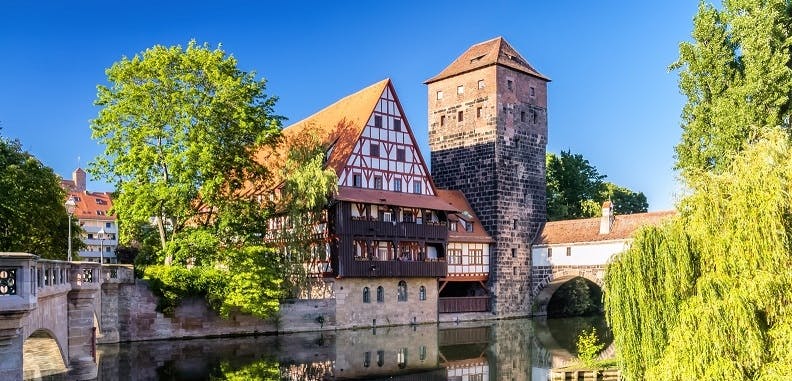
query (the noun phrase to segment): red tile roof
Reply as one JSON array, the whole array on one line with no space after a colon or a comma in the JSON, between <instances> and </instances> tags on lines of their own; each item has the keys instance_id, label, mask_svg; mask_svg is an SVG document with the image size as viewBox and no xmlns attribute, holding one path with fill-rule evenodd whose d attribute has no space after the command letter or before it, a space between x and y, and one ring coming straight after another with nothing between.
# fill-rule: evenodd
<instances>
[{"instance_id":1,"label":"red tile roof","mask_svg":"<svg viewBox=\"0 0 792 381\"><path fill-rule=\"evenodd\" d=\"M437 195L450 205L459 217L449 216L453 219L460 218L473 223L473 231L469 232L460 226L457 231L449 231L449 242L479 242L490 243L495 241L486 231L479 220L462 192L458 190L453 190L437 189Z\"/></svg>"},{"instance_id":2,"label":"red tile roof","mask_svg":"<svg viewBox=\"0 0 792 381\"><path fill-rule=\"evenodd\" d=\"M288 152L288 148L297 142L308 137L317 139L327 149L333 148L327 160L327 166L334 169L339 176L358 139L365 127L383 92L390 83L390 79L384 79L342 99L306 118L287 127L282 131L284 141L274 149L266 147L257 153L256 157L259 162L266 164L276 164L276 168L285 163Z\"/></svg>"},{"instance_id":3,"label":"red tile roof","mask_svg":"<svg viewBox=\"0 0 792 381\"><path fill-rule=\"evenodd\" d=\"M476 44L469 48L446 68L435 76L423 82L427 84L492 65L500 65L547 81L551 81L532 67L503 37L499 37Z\"/></svg>"},{"instance_id":4,"label":"red tile roof","mask_svg":"<svg viewBox=\"0 0 792 381\"><path fill-rule=\"evenodd\" d=\"M534 241L534 245L569 244L624 239L630 238L635 231L642 226L649 225L658 225L664 220L675 215L676 211L661 211L657 212L640 213L625 215L616 215L610 233L606 234L599 234L601 217L584 219L553 221L545 223Z\"/></svg>"},{"instance_id":5,"label":"red tile roof","mask_svg":"<svg viewBox=\"0 0 792 381\"><path fill-rule=\"evenodd\" d=\"M78 219L88 219L113 221L117 218L107 212L112 208L112 200L109 193L105 192L94 192L84 191L82 192L69 192L68 196L74 198L76 206L74 213L74 217Z\"/></svg>"}]
</instances>

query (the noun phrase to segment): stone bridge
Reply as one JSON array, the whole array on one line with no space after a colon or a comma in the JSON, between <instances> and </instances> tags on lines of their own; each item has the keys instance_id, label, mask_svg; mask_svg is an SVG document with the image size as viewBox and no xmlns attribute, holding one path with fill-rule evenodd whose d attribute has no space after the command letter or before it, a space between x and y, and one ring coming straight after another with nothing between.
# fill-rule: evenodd
<instances>
[{"instance_id":1,"label":"stone bridge","mask_svg":"<svg viewBox=\"0 0 792 381\"><path fill-rule=\"evenodd\" d=\"M92 379L97 376L96 345L97 341L118 341L118 315L112 307L118 303L118 284L134 282L132 267L123 265L102 265L91 262L74 262L43 260L34 255L25 253L0 253L0 380L22 380L24 369L30 368L33 355L23 356L25 346L31 342L50 339L54 341L63 366L68 370L68 379L83 380ZM42 376L38 373L27 376Z\"/></svg>"}]
</instances>

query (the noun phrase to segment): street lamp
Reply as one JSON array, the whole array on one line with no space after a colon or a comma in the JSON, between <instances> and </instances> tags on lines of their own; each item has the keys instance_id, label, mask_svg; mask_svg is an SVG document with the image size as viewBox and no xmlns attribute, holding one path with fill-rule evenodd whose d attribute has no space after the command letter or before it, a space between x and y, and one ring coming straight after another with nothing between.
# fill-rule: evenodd
<instances>
[{"instance_id":1,"label":"street lamp","mask_svg":"<svg viewBox=\"0 0 792 381\"><path fill-rule=\"evenodd\" d=\"M104 236L106 233L102 227L97 233L100 237L100 264L104 263L103 262L103 254L104 250L103 245Z\"/></svg>"},{"instance_id":2,"label":"street lamp","mask_svg":"<svg viewBox=\"0 0 792 381\"><path fill-rule=\"evenodd\" d=\"M76 208L76 203L73 197L70 196L68 200L64 203L69 217L68 218L69 223L68 226L68 255L67 260L72 262L72 229L71 231L72 224L71 220L73 215Z\"/></svg>"}]
</instances>

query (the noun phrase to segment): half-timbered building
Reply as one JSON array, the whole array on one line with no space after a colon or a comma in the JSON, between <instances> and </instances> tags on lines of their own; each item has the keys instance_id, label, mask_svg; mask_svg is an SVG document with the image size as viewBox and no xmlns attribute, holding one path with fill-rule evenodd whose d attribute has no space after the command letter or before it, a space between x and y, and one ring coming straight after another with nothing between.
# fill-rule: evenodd
<instances>
[{"instance_id":1,"label":"half-timbered building","mask_svg":"<svg viewBox=\"0 0 792 381\"><path fill-rule=\"evenodd\" d=\"M486 281L489 238L480 226L472 228L477 220L461 194L436 189L391 81L386 79L346 97L311 116L284 129L283 134L287 144L307 134L318 140L325 150L326 168L333 169L337 176L338 188L322 222L317 224L317 236L322 237L316 251L326 253L330 258L319 258L320 269L336 301L336 323L341 326L406 324L437 321L439 279L450 281L448 255L449 236L466 238L452 242L451 254L462 253L451 266L454 276L470 275L452 279L473 282ZM289 223L284 219L273 219L271 229L287 229Z\"/></svg>"}]
</instances>

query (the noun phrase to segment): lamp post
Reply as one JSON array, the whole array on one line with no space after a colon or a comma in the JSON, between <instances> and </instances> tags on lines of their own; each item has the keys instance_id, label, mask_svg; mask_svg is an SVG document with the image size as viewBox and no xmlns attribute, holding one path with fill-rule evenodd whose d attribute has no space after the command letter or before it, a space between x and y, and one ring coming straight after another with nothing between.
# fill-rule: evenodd
<instances>
[{"instance_id":1,"label":"lamp post","mask_svg":"<svg viewBox=\"0 0 792 381\"><path fill-rule=\"evenodd\" d=\"M68 253L67 260L72 262L72 224L71 220L73 215L76 208L76 203L73 197L70 196L68 200L66 201L65 206L69 217L68 218L69 223L68 224Z\"/></svg>"},{"instance_id":2,"label":"lamp post","mask_svg":"<svg viewBox=\"0 0 792 381\"><path fill-rule=\"evenodd\" d=\"M104 236L106 233L102 227L97 233L100 237L100 264L104 263L103 262L103 254L104 250L103 245Z\"/></svg>"}]
</instances>

